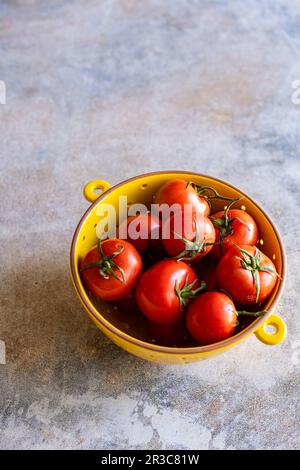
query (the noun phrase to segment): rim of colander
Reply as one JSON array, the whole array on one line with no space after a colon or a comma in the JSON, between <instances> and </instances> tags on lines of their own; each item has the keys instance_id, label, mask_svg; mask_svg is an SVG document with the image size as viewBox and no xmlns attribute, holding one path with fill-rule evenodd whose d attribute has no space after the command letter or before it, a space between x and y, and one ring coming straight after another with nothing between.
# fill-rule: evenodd
<instances>
[{"instance_id":1,"label":"rim of colander","mask_svg":"<svg viewBox=\"0 0 300 470\"><path fill-rule=\"evenodd\" d=\"M286 269L286 256L281 237L276 226L262 207L243 191L231 184L219 178L213 177L209 175L185 170L163 170L141 174L127 179L111 187L102 194L90 205L81 218L76 228L71 242L70 259L70 266L72 279L77 293L81 301L95 320L101 324L111 332L115 334L119 337L137 346L153 351L171 354L189 354L202 353L225 348L251 334L265 321L277 304L284 288ZM282 265L281 280L274 298L268 308L267 313L256 319L248 326L243 330L227 339L219 342L204 346L182 347L170 347L157 345L141 340L129 335L116 327L103 317L93 304L91 300L87 301L84 292L84 288L79 284L76 271L75 254L75 249L80 231L85 221L96 205L98 205L105 197L116 189L128 183L142 178L161 174L186 175L194 175L198 177L208 178L221 183L238 192L249 200L261 211L272 227L279 243L282 260Z\"/></svg>"}]
</instances>

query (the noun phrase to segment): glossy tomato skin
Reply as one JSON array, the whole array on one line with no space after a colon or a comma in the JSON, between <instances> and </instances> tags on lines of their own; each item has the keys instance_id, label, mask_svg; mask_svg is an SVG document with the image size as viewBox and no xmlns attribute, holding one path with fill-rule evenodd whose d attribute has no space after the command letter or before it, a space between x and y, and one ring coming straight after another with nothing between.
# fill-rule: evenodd
<instances>
[{"instance_id":1,"label":"glossy tomato skin","mask_svg":"<svg viewBox=\"0 0 300 470\"><path fill-rule=\"evenodd\" d=\"M139 253L143 253L151 248L157 247L160 243L161 223L159 219L153 215L148 213L146 214L139 214L135 216L130 216L122 223L118 229L117 236L124 231L124 233L126 236L126 240L132 244L139 252ZM130 227L134 228L134 231L143 233L144 230L146 234L146 238L141 237L133 239L130 235Z\"/></svg>"},{"instance_id":2,"label":"glossy tomato skin","mask_svg":"<svg viewBox=\"0 0 300 470\"><path fill-rule=\"evenodd\" d=\"M215 291L203 293L189 305L187 313L187 328L193 338L201 345L206 345L219 342L231 337L234 333L235 328L237 324L237 316L235 306L229 297L223 293Z\"/></svg>"},{"instance_id":3,"label":"glossy tomato skin","mask_svg":"<svg viewBox=\"0 0 300 470\"><path fill-rule=\"evenodd\" d=\"M123 251L114 257L113 261L124 271L124 282L122 282L121 272L117 269L113 271L119 279L119 281L110 275L107 280L99 274L99 267L92 267L81 271L81 277L87 289L95 296L104 300L110 301L123 299L132 292L142 272L142 260L140 255L136 249L128 242L124 240L114 239L108 239L101 244L104 255L109 256L116 252L118 249L123 248ZM89 263L100 260L97 245L86 254L81 264L81 268Z\"/></svg>"},{"instance_id":4,"label":"glossy tomato skin","mask_svg":"<svg viewBox=\"0 0 300 470\"><path fill-rule=\"evenodd\" d=\"M223 241L222 246L222 252L219 245L215 245L211 251L210 256L216 261L230 249L233 243L240 245L253 245L253 246L257 243L259 236L258 228L256 223L253 217L244 210L237 209L233 209L228 211L230 219L235 219L232 224L233 233L226 236ZM216 219L220 218L224 215L224 211L221 211L211 215L211 217ZM216 242L220 241L220 230L217 228L215 228L216 232Z\"/></svg>"},{"instance_id":5,"label":"glossy tomato skin","mask_svg":"<svg viewBox=\"0 0 300 470\"><path fill-rule=\"evenodd\" d=\"M203 214L208 216L210 212L210 206L208 202L202 197L198 196L196 190L187 181L180 179L172 179L164 184L157 192L155 198L155 204L162 204L164 203L170 206L174 204L179 204L183 209L185 204L191 205L195 211Z\"/></svg>"},{"instance_id":6,"label":"glossy tomato skin","mask_svg":"<svg viewBox=\"0 0 300 470\"><path fill-rule=\"evenodd\" d=\"M256 302L256 290L254 280L251 271L243 268L240 261L241 255L237 247L231 247L221 259L217 268L217 281L219 288L227 292L236 303L243 305L252 305L263 302L270 295L276 284L277 278L276 274L263 271L259 271L260 285L260 293L258 298L258 302ZM267 256L260 252L260 265L270 268L276 272L276 269L273 263ZM250 245L241 245L240 247L253 255L254 255L258 248Z\"/></svg>"},{"instance_id":7,"label":"glossy tomato skin","mask_svg":"<svg viewBox=\"0 0 300 470\"><path fill-rule=\"evenodd\" d=\"M209 218L200 213L195 213L189 214L188 211L182 211L181 216L181 225L182 229L179 235L187 240L192 242L195 241L196 235L196 223L197 225L198 235L201 243L204 239L206 243L214 243L216 235L214 226L213 225ZM172 215L164 224L162 228L162 243L165 250L170 257L175 258L179 256L186 249L186 245L184 241L177 237L176 233L179 233L174 228L176 219L176 215ZM185 255L183 259L193 263L198 261L211 251L214 245L206 245L204 251L200 251L194 254L191 251ZM168 224L170 228L170 236L166 237L165 234L169 232L166 229ZM185 224L185 218L190 216L190 223Z\"/></svg>"},{"instance_id":8,"label":"glossy tomato skin","mask_svg":"<svg viewBox=\"0 0 300 470\"><path fill-rule=\"evenodd\" d=\"M198 278L195 273L185 262L173 260L163 260L154 265L143 273L137 285L136 292L136 301L141 311L149 320L159 324L166 325L176 324L182 320L184 316L184 311L180 305L180 301L175 289L176 281L177 281L180 289L183 287L187 278L189 284ZM197 281L192 288L195 289L199 286Z\"/></svg>"}]
</instances>

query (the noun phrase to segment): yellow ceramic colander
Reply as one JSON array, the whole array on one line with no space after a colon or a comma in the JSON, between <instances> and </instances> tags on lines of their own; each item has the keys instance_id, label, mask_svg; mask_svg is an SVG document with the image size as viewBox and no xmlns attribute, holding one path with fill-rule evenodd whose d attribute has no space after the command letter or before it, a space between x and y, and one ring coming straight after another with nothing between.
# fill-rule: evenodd
<instances>
[{"instance_id":1,"label":"yellow ceramic colander","mask_svg":"<svg viewBox=\"0 0 300 470\"><path fill-rule=\"evenodd\" d=\"M182 171L163 171L134 177L112 187L108 182L101 180L96 180L87 184L84 189L84 195L88 201L92 203L80 221L75 231L72 241L70 259L72 280L76 291L80 299L91 318L102 331L107 336L116 344L128 352L147 360L162 363L185 363L202 360L223 352L243 340L252 333L265 344L274 345L284 340L286 336L286 326L283 320L273 312L279 300L283 289L285 278L285 255L283 246L277 230L263 209L248 196L241 191L224 181L201 174ZM206 346L188 347L171 347L161 346L148 340L143 331L144 326L137 315L130 312L125 314L115 306L103 301L92 301L87 294L81 281L78 267L81 259L91 247L97 243L96 228L101 216L98 209L101 204L106 203L113 204L118 212L119 196L127 196L128 204L137 203L143 203L149 206L153 201L153 197L158 188L167 181L175 178L181 178L199 185L212 186L221 193L230 197L242 197L240 208L246 210L254 217L258 225L261 236L260 243L265 254L272 259L280 276L272 295L265 306L268 313L256 319L246 328L227 340ZM214 210L219 210L223 207L221 201L214 206Z\"/></svg>"}]
</instances>

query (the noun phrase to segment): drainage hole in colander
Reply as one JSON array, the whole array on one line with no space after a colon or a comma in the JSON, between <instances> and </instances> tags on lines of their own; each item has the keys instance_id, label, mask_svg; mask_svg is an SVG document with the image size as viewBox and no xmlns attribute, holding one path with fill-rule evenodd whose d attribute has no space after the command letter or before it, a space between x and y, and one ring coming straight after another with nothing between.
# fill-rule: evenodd
<instances>
[{"instance_id":1,"label":"drainage hole in colander","mask_svg":"<svg viewBox=\"0 0 300 470\"><path fill-rule=\"evenodd\" d=\"M148 185L148 184L145 183L143 184L139 187L143 190L147 189Z\"/></svg>"}]
</instances>

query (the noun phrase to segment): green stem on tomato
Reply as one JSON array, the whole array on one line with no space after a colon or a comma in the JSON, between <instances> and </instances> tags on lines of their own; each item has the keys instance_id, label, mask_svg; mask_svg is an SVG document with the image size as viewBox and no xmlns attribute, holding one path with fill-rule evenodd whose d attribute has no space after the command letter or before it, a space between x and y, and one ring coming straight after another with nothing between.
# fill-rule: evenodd
<instances>
[{"instance_id":1,"label":"green stem on tomato","mask_svg":"<svg viewBox=\"0 0 300 470\"><path fill-rule=\"evenodd\" d=\"M87 264L81 267L80 272L94 267L99 267L99 274L105 279L109 279L110 276L119 281L125 284L124 270L119 266L115 263L114 259L118 254L123 253L124 247L120 247L117 251L108 256L105 255L102 249L102 240L99 240L98 244L98 248L99 260ZM121 279L115 274L114 270L118 270L121 274Z\"/></svg>"},{"instance_id":2,"label":"green stem on tomato","mask_svg":"<svg viewBox=\"0 0 300 470\"><path fill-rule=\"evenodd\" d=\"M231 201L233 200L233 198L221 195L215 188L209 186L203 185L197 185L193 183L190 184L193 184L196 191L198 195L209 201L211 199L218 199L222 200ZM212 196L205 194L207 191L211 191L213 194Z\"/></svg>"},{"instance_id":3,"label":"green stem on tomato","mask_svg":"<svg viewBox=\"0 0 300 470\"><path fill-rule=\"evenodd\" d=\"M232 199L230 203L226 208L223 215L219 218L215 218L211 216L209 217L215 228L218 228L220 232L219 236L220 248L220 255L222 256L223 252L222 247L224 240L227 236L232 235L234 232L232 225L233 223L237 218L230 218L229 211L234 203L238 202L243 198L241 197L233 199Z\"/></svg>"},{"instance_id":4,"label":"green stem on tomato","mask_svg":"<svg viewBox=\"0 0 300 470\"><path fill-rule=\"evenodd\" d=\"M242 310L243 311L236 311L237 316L243 315L248 316L252 316L256 317L261 316L267 313L267 311L265 310L254 312Z\"/></svg>"},{"instance_id":5,"label":"green stem on tomato","mask_svg":"<svg viewBox=\"0 0 300 470\"><path fill-rule=\"evenodd\" d=\"M175 286L175 290L178 296L180 303L180 308L182 309L186 307L187 305L187 300L195 297L204 290L206 289L206 284L203 280L200 285L197 289L192 289L196 282L197 282L197 278L189 284L188 283L188 279L189 275L187 275L185 281L184 285L180 290L178 281L176 281Z\"/></svg>"},{"instance_id":6,"label":"green stem on tomato","mask_svg":"<svg viewBox=\"0 0 300 470\"><path fill-rule=\"evenodd\" d=\"M271 268L265 266L261 266L260 261L260 252L256 246L254 256L246 250L238 246L237 244L233 243L234 246L238 249L242 256L241 258L237 257L240 261L242 268L251 272L255 286L256 296L256 302L258 302L260 291L260 279L259 272L262 271L278 276L280 278L279 274Z\"/></svg>"},{"instance_id":7,"label":"green stem on tomato","mask_svg":"<svg viewBox=\"0 0 300 470\"><path fill-rule=\"evenodd\" d=\"M200 241L200 235L197 220L195 220L195 237L193 241L189 240L175 232L173 232L176 237L185 243L185 249L181 252L174 258L178 260L178 261L182 261L189 260L195 256L196 254L204 252L206 247L211 245L214 243L206 243L205 240L205 236L202 241L201 239Z\"/></svg>"}]
</instances>

